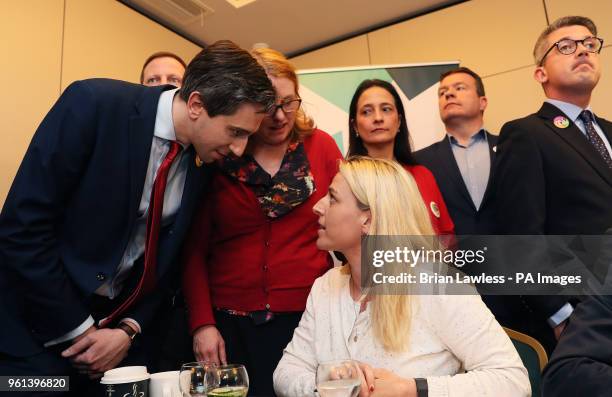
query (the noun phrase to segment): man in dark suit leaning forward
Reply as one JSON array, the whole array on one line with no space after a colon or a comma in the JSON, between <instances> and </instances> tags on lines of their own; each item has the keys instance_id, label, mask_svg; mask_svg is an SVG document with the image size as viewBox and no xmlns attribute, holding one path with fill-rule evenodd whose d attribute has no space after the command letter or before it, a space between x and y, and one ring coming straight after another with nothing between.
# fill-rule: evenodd
<instances>
[{"instance_id":1,"label":"man in dark suit leaning forward","mask_svg":"<svg viewBox=\"0 0 612 397\"><path fill-rule=\"evenodd\" d=\"M502 129L498 146L498 161L496 167L496 193L498 226L503 234L542 235L602 234L612 226L612 148L612 124L594 114L590 106L591 95L599 80L601 72L600 56L603 40L598 38L595 24L588 17L570 16L557 19L543 31L535 44L534 55L536 65L534 77L542 86L547 99L537 113L506 123ZM566 301L560 308L558 303L541 309L556 314L548 320L558 338L574 308Z\"/></svg>"},{"instance_id":2,"label":"man in dark suit leaning forward","mask_svg":"<svg viewBox=\"0 0 612 397\"><path fill-rule=\"evenodd\" d=\"M0 336L0 375L71 375L71 392L86 396L78 384L91 385L82 374L94 378L121 363L144 364L138 352L138 332L146 336L148 323L162 298L167 280L180 270L174 264L206 176L204 163L210 163L229 154L241 156L250 134L256 131L266 111L275 101L275 92L265 72L247 52L228 41L220 41L206 48L188 65L181 90L168 86L151 88L113 80L97 79L75 82L67 88L39 126L20 166L0 215Z\"/></svg>"}]
</instances>

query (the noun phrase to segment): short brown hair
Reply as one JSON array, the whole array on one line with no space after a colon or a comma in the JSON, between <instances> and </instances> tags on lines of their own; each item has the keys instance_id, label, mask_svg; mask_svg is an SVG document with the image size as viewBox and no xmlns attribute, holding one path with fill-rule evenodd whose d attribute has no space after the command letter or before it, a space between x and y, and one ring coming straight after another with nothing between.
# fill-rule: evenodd
<instances>
[{"instance_id":1,"label":"short brown hair","mask_svg":"<svg viewBox=\"0 0 612 397\"><path fill-rule=\"evenodd\" d=\"M179 62L185 70L186 68L186 63L177 55L173 53L169 52L161 51L162 52L157 52L149 56L144 63L141 70L140 79L140 83L143 84L144 82L144 71L147 65L154 60L160 58L172 58Z\"/></svg>"},{"instance_id":2,"label":"short brown hair","mask_svg":"<svg viewBox=\"0 0 612 397\"><path fill-rule=\"evenodd\" d=\"M548 36L555 31L561 28L571 26L585 26L595 37L597 34L597 30L596 26L592 20L586 17L580 16L565 16L556 20L546 27L546 29L541 33L536 42L533 51L533 55L536 65L538 65L543 61L542 57L547 50L549 46L547 42Z\"/></svg>"},{"instance_id":3,"label":"short brown hair","mask_svg":"<svg viewBox=\"0 0 612 397\"><path fill-rule=\"evenodd\" d=\"M187 67L183 80L183 84L178 93L181 99L187 102L192 92L198 92L207 112L210 117L221 115L232 115L243 104L248 103L261 106L263 112L267 112L274 105L276 97L275 90L264 69L250 53L228 40L220 40L208 46L193 58Z\"/></svg>"},{"instance_id":4,"label":"short brown hair","mask_svg":"<svg viewBox=\"0 0 612 397\"><path fill-rule=\"evenodd\" d=\"M463 73L469 75L475 79L476 83L476 91L479 96L485 96L485 90L484 85L481 78L477 73L466 67L459 67L448 71L441 74L439 81L440 82L447 77L453 74Z\"/></svg>"}]
</instances>

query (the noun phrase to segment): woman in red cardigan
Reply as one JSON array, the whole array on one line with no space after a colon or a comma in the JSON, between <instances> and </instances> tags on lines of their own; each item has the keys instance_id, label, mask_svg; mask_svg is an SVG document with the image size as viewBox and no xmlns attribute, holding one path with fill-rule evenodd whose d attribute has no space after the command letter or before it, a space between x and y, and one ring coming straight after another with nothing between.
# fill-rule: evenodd
<instances>
[{"instance_id":1,"label":"woman in red cardigan","mask_svg":"<svg viewBox=\"0 0 612 397\"><path fill-rule=\"evenodd\" d=\"M376 79L362 81L351 100L349 111L349 147L347 157L354 155L366 155L372 157L398 161L414 178L431 218L434 229L439 235L454 235L454 225L433 175L428 169L417 164L412 155L411 150L408 130L403 105L395 88L388 82Z\"/></svg>"},{"instance_id":2,"label":"woman in red cardigan","mask_svg":"<svg viewBox=\"0 0 612 397\"><path fill-rule=\"evenodd\" d=\"M315 279L325 273L333 265L328 252L316 249L318 226L317 217L312 211L313 205L327 194L328 187L337 171L337 163L341 153L331 136L313 127L313 122L300 108L297 77L294 68L282 54L270 49L257 49L251 53L265 68L277 92L277 104L263 121L257 133L252 136L244 156L240 158L226 158L217 163L209 192L205 196L185 247L184 255L185 263L183 283L196 359L218 363L232 362L246 365L250 380L250 393L257 395L273 395L272 374L301 317L311 287Z\"/></svg>"}]
</instances>

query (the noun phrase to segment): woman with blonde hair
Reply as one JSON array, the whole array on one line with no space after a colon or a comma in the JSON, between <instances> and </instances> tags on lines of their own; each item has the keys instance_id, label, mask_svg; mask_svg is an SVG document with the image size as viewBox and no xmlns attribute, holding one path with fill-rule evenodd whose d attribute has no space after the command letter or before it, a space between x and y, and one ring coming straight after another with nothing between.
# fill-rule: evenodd
<instances>
[{"instance_id":1,"label":"woman with blonde hair","mask_svg":"<svg viewBox=\"0 0 612 397\"><path fill-rule=\"evenodd\" d=\"M312 283L333 265L328 252L316 249L318 223L311 207L325 195L337 168L341 154L332 137L314 126L314 122L301 110L297 76L293 66L281 53L264 47L251 52L266 71L276 90L277 102L261 123L258 131L251 136L244 156L240 158L226 157L217 162L209 193L204 198L184 250L185 265L183 281L196 359L218 363L232 362L246 365L250 380L250 394L272 396L272 374L302 314Z\"/></svg>"},{"instance_id":2,"label":"woman with blonde hair","mask_svg":"<svg viewBox=\"0 0 612 397\"><path fill-rule=\"evenodd\" d=\"M357 156L342 163L326 195L312 208L319 217L318 247L323 250L338 250L346 256L348 264L330 270L316 281L309 296L305 312L274 374L275 392L280 396L314 396L315 374L319 363L344 359L358 360L365 375L359 395L421 396L427 388L429 397L448 396L530 396L530 386L526 371L511 342L478 295L446 296L442 295L378 294L362 287L362 271L373 267L362 263L362 238L381 236L413 236L417 247L436 248L421 235L431 235L433 230L429 216L413 178L396 162ZM379 268L385 274L387 265Z\"/></svg>"}]
</instances>

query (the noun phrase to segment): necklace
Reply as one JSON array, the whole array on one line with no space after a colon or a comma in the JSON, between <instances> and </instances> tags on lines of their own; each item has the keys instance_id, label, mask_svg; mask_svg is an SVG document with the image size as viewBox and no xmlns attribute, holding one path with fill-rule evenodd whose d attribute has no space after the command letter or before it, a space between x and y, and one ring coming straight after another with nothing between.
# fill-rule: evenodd
<instances>
[{"instance_id":1,"label":"necklace","mask_svg":"<svg viewBox=\"0 0 612 397\"><path fill-rule=\"evenodd\" d=\"M358 338L358 331L356 327L357 322L360 314L365 308L365 302L362 294L356 303L353 298L353 281L352 276L349 279L349 293L353 307L354 313L355 313L355 317L352 328L353 342L357 342Z\"/></svg>"}]
</instances>

